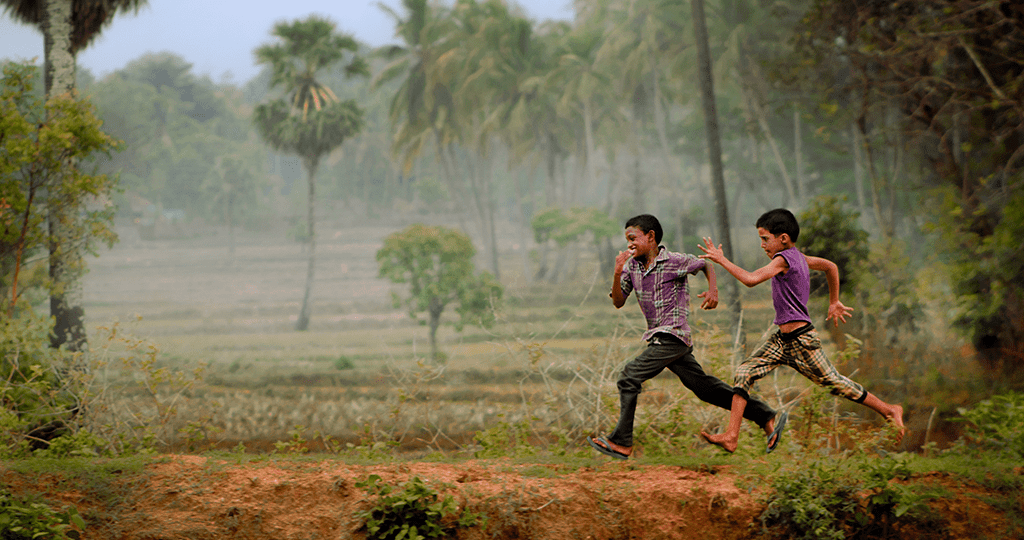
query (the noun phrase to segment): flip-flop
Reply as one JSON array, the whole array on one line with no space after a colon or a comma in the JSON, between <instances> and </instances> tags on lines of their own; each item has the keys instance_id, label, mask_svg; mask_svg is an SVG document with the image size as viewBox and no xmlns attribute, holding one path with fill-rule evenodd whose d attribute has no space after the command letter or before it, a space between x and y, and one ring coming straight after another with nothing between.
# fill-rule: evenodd
<instances>
[{"instance_id":1,"label":"flip-flop","mask_svg":"<svg viewBox=\"0 0 1024 540\"><path fill-rule=\"evenodd\" d=\"M595 437L597 438L587 436L587 439L589 444L595 449L603 454L617 459L624 460L628 459L628 455L616 451L610 448L608 440L603 436Z\"/></svg>"},{"instance_id":2,"label":"flip-flop","mask_svg":"<svg viewBox=\"0 0 1024 540\"><path fill-rule=\"evenodd\" d=\"M775 419L775 426L771 434L767 438L767 445L766 453L770 453L775 450L778 444L781 439L781 435L788 419L788 411L783 411L777 415Z\"/></svg>"}]
</instances>

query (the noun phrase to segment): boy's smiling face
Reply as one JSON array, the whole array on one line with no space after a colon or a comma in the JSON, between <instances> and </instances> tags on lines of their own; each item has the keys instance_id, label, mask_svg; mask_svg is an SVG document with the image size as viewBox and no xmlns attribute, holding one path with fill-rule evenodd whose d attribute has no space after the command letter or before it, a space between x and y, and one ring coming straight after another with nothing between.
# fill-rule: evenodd
<instances>
[{"instance_id":1,"label":"boy's smiling face","mask_svg":"<svg viewBox=\"0 0 1024 540\"><path fill-rule=\"evenodd\" d=\"M765 252L769 258L773 258L778 253L792 246L792 244L789 240L789 236L786 232L779 236L776 236L760 226L757 230L761 243L761 247Z\"/></svg>"},{"instance_id":2,"label":"boy's smiling face","mask_svg":"<svg viewBox=\"0 0 1024 540\"><path fill-rule=\"evenodd\" d=\"M635 259L642 261L646 261L654 258L658 255L659 248L655 239L655 231L649 231L645 233L637 227L629 227L625 229L625 237L627 241L627 248Z\"/></svg>"}]
</instances>

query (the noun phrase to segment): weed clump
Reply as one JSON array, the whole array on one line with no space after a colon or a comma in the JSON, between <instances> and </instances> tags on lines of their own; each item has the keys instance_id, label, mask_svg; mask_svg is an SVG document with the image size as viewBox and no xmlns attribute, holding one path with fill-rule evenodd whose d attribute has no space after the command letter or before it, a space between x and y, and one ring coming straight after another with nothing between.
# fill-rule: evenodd
<instances>
[{"instance_id":1,"label":"weed clump","mask_svg":"<svg viewBox=\"0 0 1024 540\"><path fill-rule=\"evenodd\" d=\"M369 540L398 540L402 539L417 540L449 537L455 528L477 525L478 517L474 514L460 511L451 495L442 496L423 482L419 477L414 477L397 487L380 483L382 477L371 474L366 480L356 483L356 487L362 488L370 495L376 497L374 505L371 509L357 513L358 517L366 520L365 529Z\"/></svg>"},{"instance_id":2,"label":"weed clump","mask_svg":"<svg viewBox=\"0 0 1024 540\"><path fill-rule=\"evenodd\" d=\"M960 409L960 413L964 420L970 423L966 431L968 438L984 449L1018 459L1024 458L1024 393L1009 392L1005 394L997 395L982 401L970 409Z\"/></svg>"},{"instance_id":3,"label":"weed clump","mask_svg":"<svg viewBox=\"0 0 1024 540\"><path fill-rule=\"evenodd\" d=\"M78 539L80 530L85 528L85 523L74 507L68 507L58 512L41 502L30 497L16 497L6 490L0 488L0 538L7 540L32 540L38 538L45 538L57 540Z\"/></svg>"},{"instance_id":4,"label":"weed clump","mask_svg":"<svg viewBox=\"0 0 1024 540\"><path fill-rule=\"evenodd\" d=\"M772 493L768 495L760 520L767 537L800 539L901 538L906 537L907 529L930 524L936 520L925 501L930 498L892 480L910 478L910 470L905 459L888 457L881 459L835 461L828 459L820 459L779 474L772 480Z\"/></svg>"}]
</instances>

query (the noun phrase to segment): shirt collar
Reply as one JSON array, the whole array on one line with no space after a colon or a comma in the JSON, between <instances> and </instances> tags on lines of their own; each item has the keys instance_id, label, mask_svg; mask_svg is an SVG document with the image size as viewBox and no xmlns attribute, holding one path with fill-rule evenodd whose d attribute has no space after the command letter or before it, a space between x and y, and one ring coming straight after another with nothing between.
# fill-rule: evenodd
<instances>
[{"instance_id":1,"label":"shirt collar","mask_svg":"<svg viewBox=\"0 0 1024 540\"><path fill-rule=\"evenodd\" d=\"M659 261L664 261L668 259L667 250L663 245L659 246L659 250L658 254L655 259L653 264L642 270L642 274L646 275L653 271ZM640 263L634 259L634 262L640 267Z\"/></svg>"}]
</instances>

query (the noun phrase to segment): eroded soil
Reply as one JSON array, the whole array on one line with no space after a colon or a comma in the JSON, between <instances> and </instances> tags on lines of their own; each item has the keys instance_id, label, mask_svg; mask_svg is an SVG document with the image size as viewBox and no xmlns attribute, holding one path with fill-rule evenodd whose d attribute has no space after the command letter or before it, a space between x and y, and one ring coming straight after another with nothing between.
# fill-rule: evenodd
<instances>
[{"instance_id":1,"label":"eroded soil","mask_svg":"<svg viewBox=\"0 0 1024 540\"><path fill-rule=\"evenodd\" d=\"M83 539L234 539L263 540L365 538L364 520L357 513L371 507L371 496L356 484L375 474L381 477L381 483L398 486L416 477L442 494L451 495L460 508L479 515L476 526L453 529L451 538L610 539L734 539L763 537L759 519L766 491L752 478L743 478L729 466L695 469L668 465L594 461L594 466L527 464L505 460L471 460L458 463L408 462L377 465L353 465L334 460L261 459L228 461L212 457L173 455L156 458L140 473L114 474L111 482L78 485L54 474L24 475L0 466L0 480L14 492L39 492L54 505L74 505L88 522ZM989 504L991 493L939 473L912 480L936 486L944 496L929 502L938 521L909 528L892 538L1020 538L1020 524L1014 524L1004 511Z\"/></svg>"}]
</instances>

